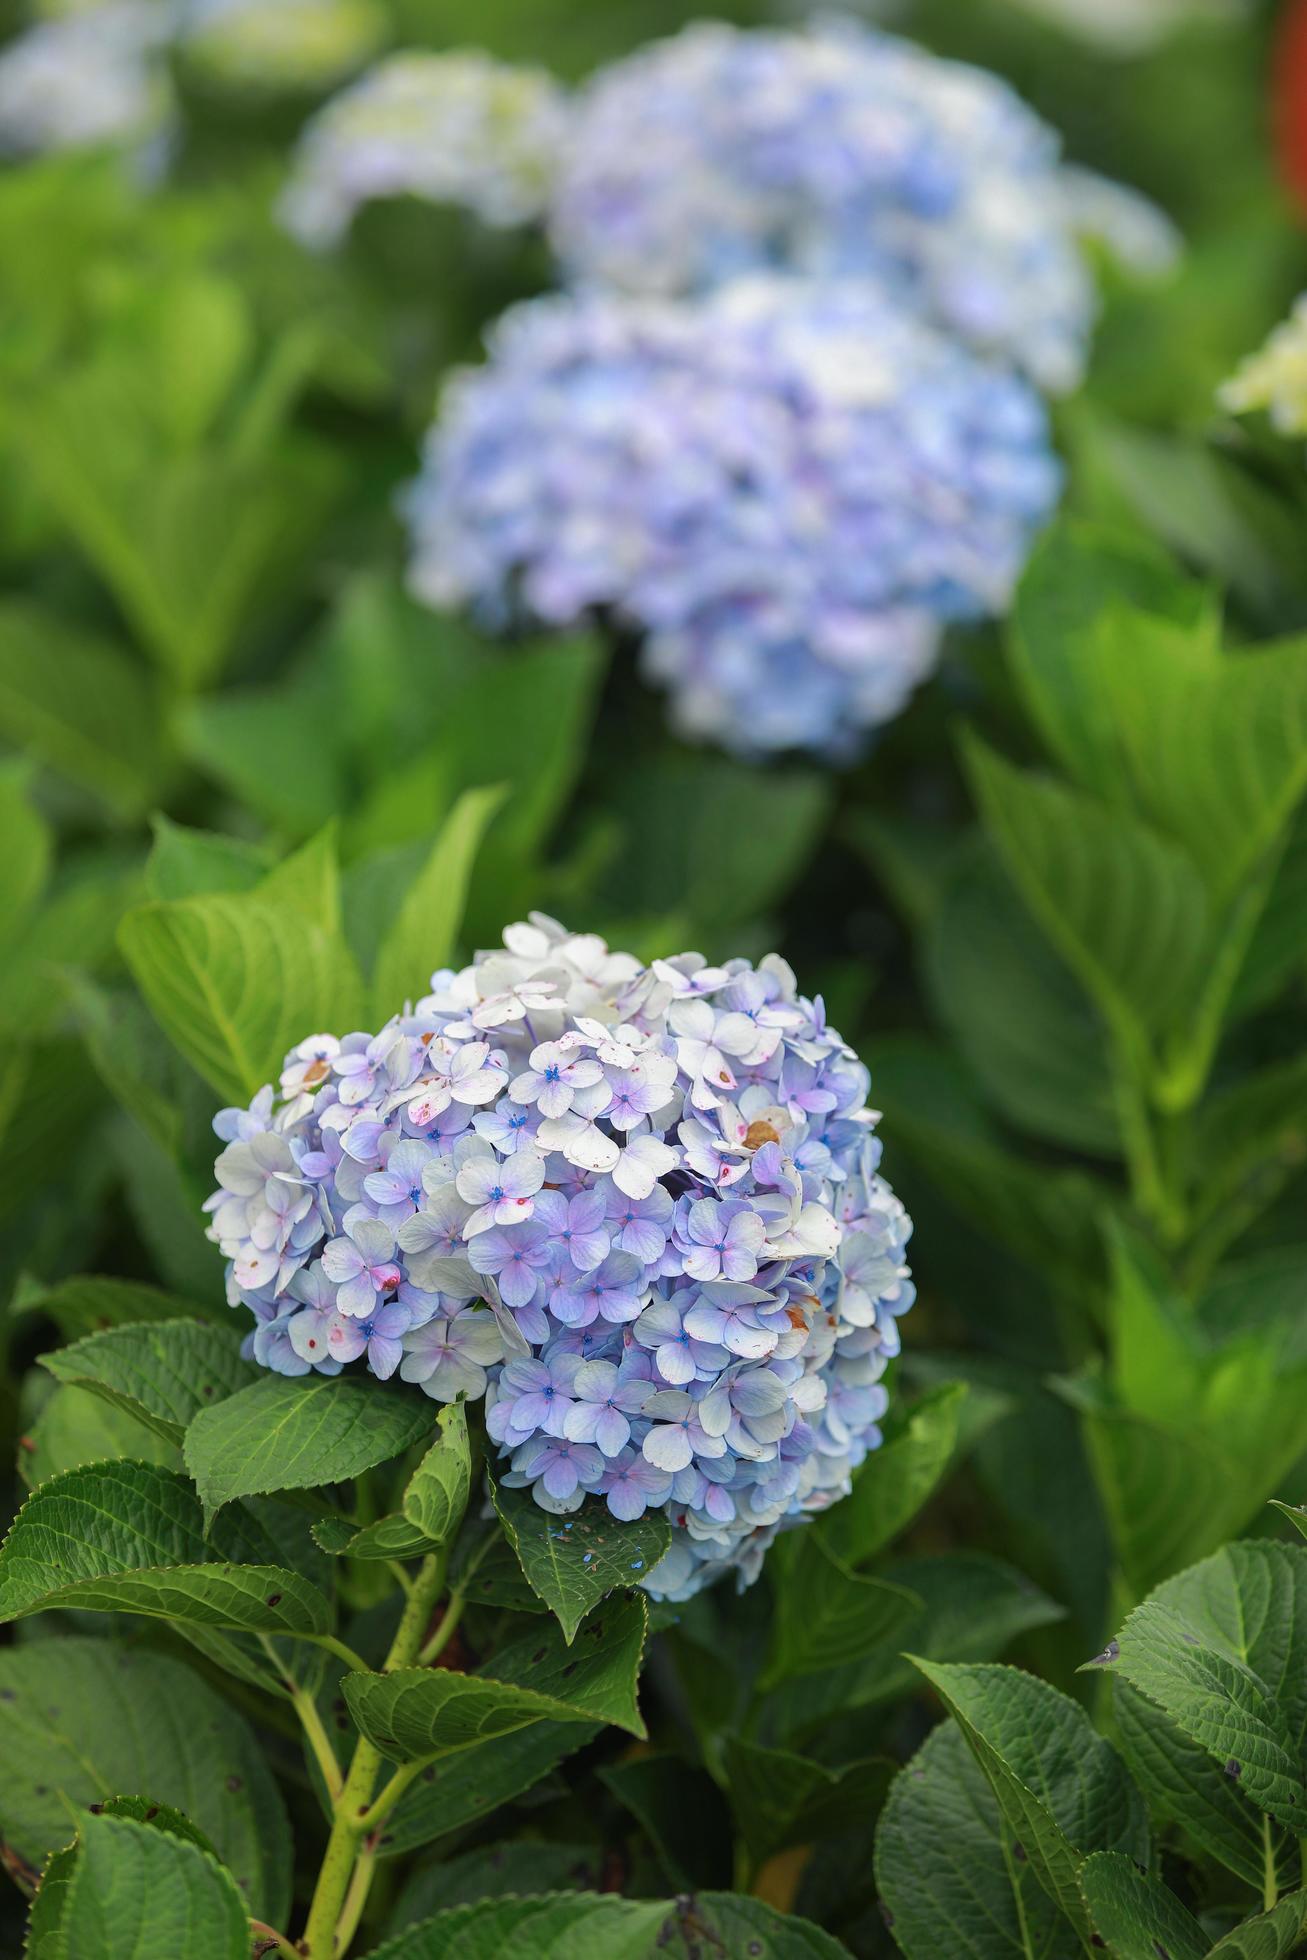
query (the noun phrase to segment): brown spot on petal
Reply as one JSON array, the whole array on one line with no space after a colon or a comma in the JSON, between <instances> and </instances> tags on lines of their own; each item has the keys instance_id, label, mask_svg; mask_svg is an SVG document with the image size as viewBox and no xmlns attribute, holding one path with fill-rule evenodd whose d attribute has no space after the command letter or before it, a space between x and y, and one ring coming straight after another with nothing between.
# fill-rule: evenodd
<instances>
[{"instance_id":1,"label":"brown spot on petal","mask_svg":"<svg viewBox=\"0 0 1307 1960\"><path fill-rule=\"evenodd\" d=\"M780 1141L780 1133L771 1123L764 1120L757 1120L750 1123L745 1133L744 1140L745 1145L750 1151L755 1151L765 1144Z\"/></svg>"}]
</instances>

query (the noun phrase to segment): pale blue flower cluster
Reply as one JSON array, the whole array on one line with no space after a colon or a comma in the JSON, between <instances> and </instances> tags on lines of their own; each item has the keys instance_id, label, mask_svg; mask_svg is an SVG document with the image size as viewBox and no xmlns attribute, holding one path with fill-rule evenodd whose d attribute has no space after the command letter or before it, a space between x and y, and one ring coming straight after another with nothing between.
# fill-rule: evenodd
<instances>
[{"instance_id":1,"label":"pale blue flower cluster","mask_svg":"<svg viewBox=\"0 0 1307 1960\"><path fill-rule=\"evenodd\" d=\"M169 34L169 11L157 0L113 0L109 3L41 22L0 51L0 155L27 157L52 151L127 144L149 163L171 115L172 96L160 56Z\"/></svg>"},{"instance_id":2,"label":"pale blue flower cluster","mask_svg":"<svg viewBox=\"0 0 1307 1960\"><path fill-rule=\"evenodd\" d=\"M261 1364L291 1375L361 1363L383 1382L396 1373L438 1400L483 1396L504 1482L529 1488L544 1510L565 1516L592 1497L621 1520L665 1508L674 1526L672 1550L647 1583L658 1596L685 1597L726 1569L751 1579L777 1528L836 1501L878 1435L887 1396L880 1379L914 1295L904 1258L911 1223L881 1176L866 1071L777 957L710 968L694 953L646 966L536 914L464 971L436 973L430 994L374 1034L311 1035L288 1056L277 1092L267 1087L247 1110L222 1111L210 1231L229 1261L229 1296L255 1315L249 1349Z\"/></svg>"},{"instance_id":3,"label":"pale blue flower cluster","mask_svg":"<svg viewBox=\"0 0 1307 1960\"><path fill-rule=\"evenodd\" d=\"M855 22L834 21L803 31L740 30L722 23L698 23L601 71L579 97L551 208L551 231L558 254L571 277L630 292L670 296L706 291L742 274L761 270L872 281L951 335L1022 368L1042 389L1064 391L1082 377L1096 298L1063 195L1058 137L1001 79Z\"/></svg>"},{"instance_id":4,"label":"pale blue flower cluster","mask_svg":"<svg viewBox=\"0 0 1307 1960\"><path fill-rule=\"evenodd\" d=\"M605 608L641 631L646 672L669 686L678 728L752 756L800 745L838 757L855 752L866 730L895 716L933 664L943 623L1000 611L1023 565L1034 531L1050 515L1061 483L1039 397L1012 371L978 359L864 282L739 281L698 303L660 302L590 294L533 301L509 313L490 334L490 364L454 378L407 506L414 543L409 579L416 595L438 608L466 604L492 628L533 620L561 624Z\"/></svg>"},{"instance_id":5,"label":"pale blue flower cluster","mask_svg":"<svg viewBox=\"0 0 1307 1960\"><path fill-rule=\"evenodd\" d=\"M477 52L396 54L387 58L324 107L306 126L280 206L282 222L305 244L317 250L339 244L360 207L373 199L410 195L467 208L492 226L519 225L538 216L543 209L554 158L563 142L566 123L563 92L546 73L505 65Z\"/></svg>"}]
</instances>

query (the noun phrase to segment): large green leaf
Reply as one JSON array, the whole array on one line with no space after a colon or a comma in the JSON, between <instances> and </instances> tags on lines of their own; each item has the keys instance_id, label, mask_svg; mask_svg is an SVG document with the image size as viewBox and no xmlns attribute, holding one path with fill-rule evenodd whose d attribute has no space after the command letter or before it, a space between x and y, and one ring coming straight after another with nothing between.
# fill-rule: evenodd
<instances>
[{"instance_id":1,"label":"large green leaf","mask_svg":"<svg viewBox=\"0 0 1307 1960\"><path fill-rule=\"evenodd\" d=\"M393 1812L384 1829L378 1847L383 1856L396 1856L481 1820L546 1777L565 1758L587 1745L601 1731L596 1723L542 1721L428 1764Z\"/></svg>"},{"instance_id":2,"label":"large green leaf","mask_svg":"<svg viewBox=\"0 0 1307 1960\"><path fill-rule=\"evenodd\" d=\"M1169 1960L1204 1960L1210 1943L1201 1926L1167 1887L1139 1868L1125 1853L1106 1851L1093 1854L1081 1867L1080 1882L1091 1924L1118 1960L1157 1960L1158 1953L1165 1953Z\"/></svg>"},{"instance_id":3,"label":"large green leaf","mask_svg":"<svg viewBox=\"0 0 1307 1960\"><path fill-rule=\"evenodd\" d=\"M57 1935L62 1951L81 1960L178 1960L248 1960L250 1937L247 1909L231 1874L210 1854L176 1836L127 1817L91 1814L82 1818L76 1854L61 1893Z\"/></svg>"},{"instance_id":4,"label":"large green leaf","mask_svg":"<svg viewBox=\"0 0 1307 1960\"><path fill-rule=\"evenodd\" d=\"M636 1901L592 1893L572 1892L525 1899L488 1899L449 1910L407 1929L368 1956L368 1960L528 1960L643 1960L648 1960L669 1909L662 1902Z\"/></svg>"},{"instance_id":5,"label":"large green leaf","mask_svg":"<svg viewBox=\"0 0 1307 1960\"><path fill-rule=\"evenodd\" d=\"M49 827L33 807L27 793L27 769L9 762L0 768L0 829L6 844L0 860L0 944L17 943L24 920L32 911L46 886L51 866L53 842Z\"/></svg>"},{"instance_id":6,"label":"large green leaf","mask_svg":"<svg viewBox=\"0 0 1307 1960\"><path fill-rule=\"evenodd\" d=\"M1246 1921L1217 1942L1210 1950L1209 1960L1288 1960L1288 1956L1299 1953L1304 1935L1307 1931L1307 1892L1300 1890L1269 1910Z\"/></svg>"},{"instance_id":7,"label":"large green leaf","mask_svg":"<svg viewBox=\"0 0 1307 1960\"><path fill-rule=\"evenodd\" d=\"M1087 795L1015 768L972 736L966 750L971 779L989 835L1035 919L1115 1031L1140 1039L1168 1028L1189 1001L1201 971L1210 929L1208 901L1197 868L1180 848L1123 811L1106 808Z\"/></svg>"},{"instance_id":8,"label":"large green leaf","mask_svg":"<svg viewBox=\"0 0 1307 1960\"><path fill-rule=\"evenodd\" d=\"M69 1340L134 1323L190 1319L204 1310L195 1302L139 1282L98 1275L80 1275L65 1280L25 1302L26 1309L48 1315ZM231 1316L224 1304L217 1309L225 1321Z\"/></svg>"},{"instance_id":9,"label":"large green leaf","mask_svg":"<svg viewBox=\"0 0 1307 1960\"><path fill-rule=\"evenodd\" d=\"M1020 1635L1062 1620L1065 1610L1011 1566L984 1553L949 1553L907 1559L884 1567L877 1577L917 1595L923 1603L910 1619L849 1663L787 1681L768 1698L769 1733L800 1739L827 1722L838 1740L840 1719L854 1709L878 1706L913 1692L915 1672L904 1650L926 1659L949 1662L994 1660Z\"/></svg>"},{"instance_id":10,"label":"large green leaf","mask_svg":"<svg viewBox=\"0 0 1307 1960\"><path fill-rule=\"evenodd\" d=\"M178 900L218 892L238 892L255 888L271 869L270 855L264 848L238 838L181 826L159 812L150 819L154 839L146 865L145 881L148 897L161 901Z\"/></svg>"},{"instance_id":11,"label":"large green leaf","mask_svg":"<svg viewBox=\"0 0 1307 1960\"><path fill-rule=\"evenodd\" d=\"M1117 1738L1127 1765L1146 1798L1151 1813L1179 1825L1200 1848L1260 1893L1269 1863L1287 1882L1297 1856L1293 1842L1277 1832L1268 1835L1263 1818L1205 1752L1150 1702L1118 1678L1113 1699Z\"/></svg>"},{"instance_id":12,"label":"large green leaf","mask_svg":"<svg viewBox=\"0 0 1307 1960\"><path fill-rule=\"evenodd\" d=\"M55 1606L134 1613L201 1625L270 1633L324 1634L330 1629L330 1607L320 1592L298 1574L275 1565L212 1562L199 1503L187 1478L154 1464L113 1461L74 1469L38 1488L22 1507L0 1550L0 1619L9 1620Z\"/></svg>"},{"instance_id":13,"label":"large green leaf","mask_svg":"<svg viewBox=\"0 0 1307 1960\"><path fill-rule=\"evenodd\" d=\"M906 1588L856 1574L826 1549L815 1532L798 1534L792 1545L776 1548L771 1565L775 1603L772 1640L762 1685L772 1687L789 1677L811 1673L858 1658L888 1640L897 1640L922 1605L920 1597Z\"/></svg>"},{"instance_id":14,"label":"large green leaf","mask_svg":"<svg viewBox=\"0 0 1307 1960\"><path fill-rule=\"evenodd\" d=\"M434 1545L446 1544L456 1535L465 1513L471 1489L471 1455L465 1407L461 1402L443 1406L438 1413L436 1438L410 1478L400 1502L405 1519Z\"/></svg>"},{"instance_id":15,"label":"large green leaf","mask_svg":"<svg viewBox=\"0 0 1307 1960\"><path fill-rule=\"evenodd\" d=\"M923 937L924 977L937 1011L997 1112L1024 1131L1094 1155L1119 1155L1119 1128L1104 1030L1072 974L1048 943L988 844L969 848L944 889Z\"/></svg>"},{"instance_id":16,"label":"large green leaf","mask_svg":"<svg viewBox=\"0 0 1307 1960\"><path fill-rule=\"evenodd\" d=\"M181 1451L120 1409L79 1387L61 1386L46 1398L35 1421L20 1438L18 1469L23 1482L31 1489L73 1468L124 1458L158 1464L179 1472L182 1467Z\"/></svg>"},{"instance_id":17,"label":"large green leaf","mask_svg":"<svg viewBox=\"0 0 1307 1960\"><path fill-rule=\"evenodd\" d=\"M569 1644L587 1613L612 1589L640 1586L670 1546L670 1527L664 1512L649 1512L633 1523L621 1523L597 1503L562 1519L541 1511L528 1492L496 1483L491 1487L495 1505L530 1587L556 1615Z\"/></svg>"},{"instance_id":18,"label":"large green leaf","mask_svg":"<svg viewBox=\"0 0 1307 1960\"><path fill-rule=\"evenodd\" d=\"M200 1409L185 1434L185 1460L207 1510L215 1510L236 1497L337 1483L398 1455L429 1436L435 1422L430 1401L394 1390L379 1395L367 1381L342 1377L294 1379L269 1374L219 1404Z\"/></svg>"},{"instance_id":19,"label":"large green leaf","mask_svg":"<svg viewBox=\"0 0 1307 1960\"><path fill-rule=\"evenodd\" d=\"M638 1901L575 1892L528 1899L489 1899L441 1913L379 1947L367 1960L694 1960L697 1955L751 1956L751 1960L844 1960L846 1949L817 1926L747 1896L708 1892L692 1894L674 1902Z\"/></svg>"},{"instance_id":20,"label":"large green leaf","mask_svg":"<svg viewBox=\"0 0 1307 1960\"><path fill-rule=\"evenodd\" d=\"M33 1866L68 1842L78 1811L121 1793L144 1793L183 1812L204 1833L232 1873L251 1913L275 1923L284 1918L290 1896L291 1848L284 1808L261 1747L241 1716L184 1665L171 1657L101 1639L65 1638L58 1641L58 1669L51 1668L51 1643L38 1641L0 1651L0 1752L7 1768L0 1786L0 1829L15 1854Z\"/></svg>"},{"instance_id":21,"label":"large green leaf","mask_svg":"<svg viewBox=\"0 0 1307 1960\"><path fill-rule=\"evenodd\" d=\"M226 689L197 698L175 717L176 737L188 759L207 776L217 781L245 808L279 830L303 837L328 821L346 805L348 791L337 747L339 711L319 675L273 687Z\"/></svg>"},{"instance_id":22,"label":"large green leaf","mask_svg":"<svg viewBox=\"0 0 1307 1960\"><path fill-rule=\"evenodd\" d=\"M243 1104L277 1076L287 1050L309 1030L353 1027L362 1015L362 984L345 946L288 907L275 907L248 895L212 894L196 899L150 903L126 915L119 932L120 946L155 1018L177 1048L219 1093Z\"/></svg>"},{"instance_id":23,"label":"large green leaf","mask_svg":"<svg viewBox=\"0 0 1307 1960\"><path fill-rule=\"evenodd\" d=\"M823 1517L819 1529L824 1544L834 1556L855 1567L866 1562L910 1523L946 1472L957 1446L961 1406L969 1394L965 1383L944 1384L928 1392L910 1411L906 1429L870 1454L853 1478L852 1493Z\"/></svg>"},{"instance_id":24,"label":"large green leaf","mask_svg":"<svg viewBox=\"0 0 1307 1960\"><path fill-rule=\"evenodd\" d=\"M58 1381L87 1388L142 1421L169 1442L180 1444L190 1421L199 1410L227 1398L256 1379L254 1370L241 1359L232 1331L212 1323L186 1319L157 1321L112 1328L40 1357L41 1362Z\"/></svg>"},{"instance_id":25,"label":"large green leaf","mask_svg":"<svg viewBox=\"0 0 1307 1960\"><path fill-rule=\"evenodd\" d=\"M887 1757L868 1758L835 1770L801 1756L728 1735L722 1752L730 1799L741 1835L757 1865L792 1845L816 1842L825 1836L846 1833L853 1824L869 1827L884 1801L897 1766Z\"/></svg>"},{"instance_id":26,"label":"large green leaf","mask_svg":"<svg viewBox=\"0 0 1307 1960\"><path fill-rule=\"evenodd\" d=\"M1094 1732L1083 1709L1044 1681L1005 1666L948 1666L918 1660L918 1666L953 1715L989 1782L1013 1841L1021 1845L1041 1885L1087 1943L1092 1930L1077 1879L1085 1857L1094 1850L1119 1848L1146 1862L1149 1829L1143 1802L1115 1750Z\"/></svg>"},{"instance_id":27,"label":"large green leaf","mask_svg":"<svg viewBox=\"0 0 1307 1960\"><path fill-rule=\"evenodd\" d=\"M1160 1587L1128 1617L1117 1638L1094 1663L1124 1678L1202 1749L1251 1804L1300 1835L1307 1831L1307 1788L1303 1769L1307 1730L1307 1548L1259 1541L1230 1545Z\"/></svg>"},{"instance_id":28,"label":"large green leaf","mask_svg":"<svg viewBox=\"0 0 1307 1960\"><path fill-rule=\"evenodd\" d=\"M1081 1947L1069 1925L1036 1878L1030 1858L1019 1855L992 1790L955 1722L939 1726L892 1784L877 1830L875 1860L878 1891L896 1944L908 1960L1032 1960L1069 1960Z\"/></svg>"},{"instance_id":29,"label":"large green leaf","mask_svg":"<svg viewBox=\"0 0 1307 1960\"><path fill-rule=\"evenodd\" d=\"M452 962L476 858L487 827L505 798L503 785L466 791L452 809L378 951L371 992L379 1021L429 992L433 973Z\"/></svg>"},{"instance_id":30,"label":"large green leaf","mask_svg":"<svg viewBox=\"0 0 1307 1960\"><path fill-rule=\"evenodd\" d=\"M1009 638L1009 660L1032 716L1057 759L1085 788L1118 801L1125 791L1121 729L1106 693L1091 629L1112 606L1130 605L1188 628L1192 652L1186 667L1215 657L1219 619L1208 590L1182 577L1151 544L1080 522L1064 519L1047 532L1031 556L1017 591Z\"/></svg>"},{"instance_id":31,"label":"large green leaf","mask_svg":"<svg viewBox=\"0 0 1307 1960\"><path fill-rule=\"evenodd\" d=\"M145 674L112 643L87 635L35 604L12 600L0 608L0 730L8 740L78 786L93 792L118 818L137 818L157 793L163 769L163 742L157 702Z\"/></svg>"},{"instance_id":32,"label":"large green leaf","mask_svg":"<svg viewBox=\"0 0 1307 1960\"><path fill-rule=\"evenodd\" d=\"M647 1626L647 1610L642 1595L610 1606L588 1620L571 1651L556 1627L534 1630L493 1656L483 1674L461 1674L446 1669L410 1668L383 1674L349 1674L342 1683L346 1703L359 1728L386 1754L400 1761L423 1761L467 1748L539 1721L597 1720L613 1723L640 1737L646 1733L636 1705L635 1690Z\"/></svg>"}]
</instances>

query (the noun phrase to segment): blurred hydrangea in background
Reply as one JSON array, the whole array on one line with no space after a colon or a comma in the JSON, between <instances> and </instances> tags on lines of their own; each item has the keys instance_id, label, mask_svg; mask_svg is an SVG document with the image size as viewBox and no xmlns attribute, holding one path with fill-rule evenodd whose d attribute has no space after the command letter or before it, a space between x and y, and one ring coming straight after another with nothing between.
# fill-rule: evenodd
<instances>
[{"instance_id":1,"label":"blurred hydrangea in background","mask_svg":"<svg viewBox=\"0 0 1307 1960\"><path fill-rule=\"evenodd\" d=\"M172 33L169 10L153 0L119 0L41 22L9 44L0 55L0 154L19 156L101 145L132 147L145 163L158 163L161 139L171 118L172 94L160 56Z\"/></svg>"},{"instance_id":2,"label":"blurred hydrangea in background","mask_svg":"<svg viewBox=\"0 0 1307 1960\"><path fill-rule=\"evenodd\" d=\"M373 199L407 194L467 207L488 224L518 225L541 215L554 159L565 137L564 93L545 73L503 65L484 55L407 53L389 57L322 110L306 127L281 205L283 222L305 244L321 249L339 243L360 206Z\"/></svg>"},{"instance_id":3,"label":"blurred hydrangea in background","mask_svg":"<svg viewBox=\"0 0 1307 1960\"><path fill-rule=\"evenodd\" d=\"M469 603L481 620L503 628L525 618L558 624L606 607L645 633L645 669L670 687L677 726L748 755L801 745L839 756L855 752L866 730L894 716L933 664L942 623L1001 610L1061 482L1040 400L1017 375L973 356L866 283L738 282L705 300L675 303L586 294L532 302L509 313L492 333L489 366L454 378L407 506L414 534L411 587L436 607Z\"/></svg>"},{"instance_id":4,"label":"blurred hydrangea in background","mask_svg":"<svg viewBox=\"0 0 1307 1960\"><path fill-rule=\"evenodd\" d=\"M1307 435L1307 294L1299 298L1289 318L1273 330L1264 348L1249 357L1221 390L1221 405L1236 414L1265 410L1274 428L1283 435Z\"/></svg>"},{"instance_id":5,"label":"blurred hydrangea in background","mask_svg":"<svg viewBox=\"0 0 1307 1960\"><path fill-rule=\"evenodd\" d=\"M1197 21L1227 21L1249 11L1251 0L1012 0L1013 5L1065 28L1090 43L1121 55L1133 55L1160 43L1176 31Z\"/></svg>"},{"instance_id":6,"label":"blurred hydrangea in background","mask_svg":"<svg viewBox=\"0 0 1307 1960\"><path fill-rule=\"evenodd\" d=\"M704 22L601 71L579 97L551 211L551 234L570 274L634 292L670 295L702 291L741 273L763 269L873 280L976 348L1009 359L1050 392L1074 388L1083 373L1095 308L1094 286L1079 248L1061 173L1059 138L998 78L847 21L802 32L744 31Z\"/></svg>"},{"instance_id":7,"label":"blurred hydrangea in background","mask_svg":"<svg viewBox=\"0 0 1307 1960\"><path fill-rule=\"evenodd\" d=\"M282 90L307 92L332 86L371 57L386 35L387 17L375 0L178 0L179 43L187 57L212 78L227 85L262 92Z\"/></svg>"},{"instance_id":8,"label":"blurred hydrangea in background","mask_svg":"<svg viewBox=\"0 0 1307 1960\"><path fill-rule=\"evenodd\" d=\"M834 1503L879 1435L885 1361L898 1351L897 1319L914 1300L904 1256L911 1223L882 1177L867 1072L777 956L710 969L693 953L649 966L536 915L504 933L505 949L432 977L432 993L372 1035L309 1036L287 1057L278 1092L266 1088L249 1109L222 1111L211 1232L229 1261L229 1297L254 1312L253 1356L281 1373L331 1372L359 1360L383 1381L397 1372L440 1401L483 1395L507 1483L528 1487L544 1510L566 1515L595 1493L623 1520L665 1507L674 1525L673 1548L650 1582L658 1596L686 1597L727 1569L751 1580L781 1522Z\"/></svg>"}]
</instances>

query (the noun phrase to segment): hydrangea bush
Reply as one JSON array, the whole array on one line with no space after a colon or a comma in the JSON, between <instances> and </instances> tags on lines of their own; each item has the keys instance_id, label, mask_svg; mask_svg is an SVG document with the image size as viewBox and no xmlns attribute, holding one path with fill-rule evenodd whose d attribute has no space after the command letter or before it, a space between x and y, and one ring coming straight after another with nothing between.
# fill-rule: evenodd
<instances>
[{"instance_id":1,"label":"hydrangea bush","mask_svg":"<svg viewBox=\"0 0 1307 1960\"><path fill-rule=\"evenodd\" d=\"M409 582L432 605L469 604L483 623L567 622L604 608L643 631L645 670L670 687L677 726L750 755L799 745L848 756L871 728L893 717L933 665L943 624L1002 610L1036 529L1054 506L1061 478L1038 397L1010 371L980 361L868 286L753 281L688 305L592 296L550 298L515 309L491 332L489 365L453 379L407 507L415 542Z\"/></svg>"},{"instance_id":2,"label":"hydrangea bush","mask_svg":"<svg viewBox=\"0 0 1307 1960\"><path fill-rule=\"evenodd\" d=\"M729 1568L750 1580L779 1524L829 1507L879 1437L885 1361L898 1351L897 1319L914 1299L904 1256L911 1223L881 1175L867 1072L778 957L711 968L692 953L648 967L538 915L504 933L504 949L432 978L432 992L374 1034L310 1035L289 1054L282 1077L247 1109L222 1111L211 1232L228 1260L229 1296L256 1316L248 1346L259 1363L289 1376L359 1364L383 1382L397 1373L439 1401L483 1397L507 1485L527 1486L544 1510L566 1515L595 1492L622 1521L662 1506L675 1522L673 1549L648 1582L657 1595L684 1597Z\"/></svg>"},{"instance_id":3,"label":"hydrangea bush","mask_svg":"<svg viewBox=\"0 0 1307 1960\"><path fill-rule=\"evenodd\" d=\"M168 9L149 0L114 0L110 3L39 23L0 52L0 155L21 156L99 145L128 145L147 154L169 121L172 94L159 55L171 31Z\"/></svg>"}]
</instances>

